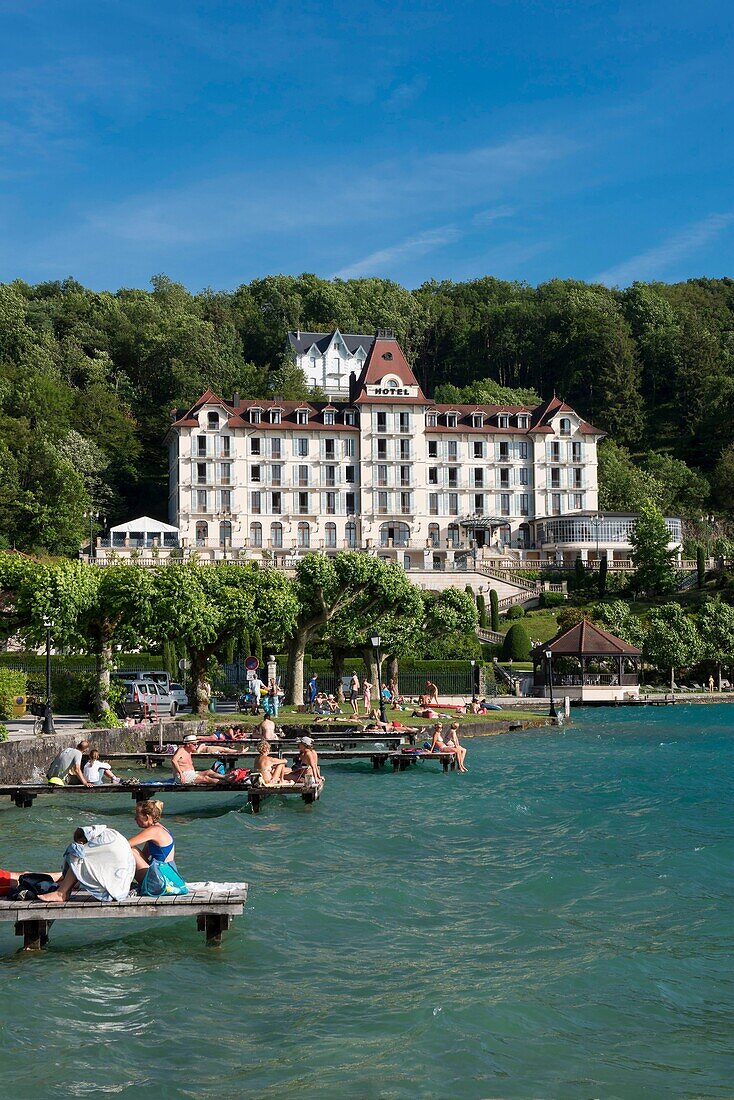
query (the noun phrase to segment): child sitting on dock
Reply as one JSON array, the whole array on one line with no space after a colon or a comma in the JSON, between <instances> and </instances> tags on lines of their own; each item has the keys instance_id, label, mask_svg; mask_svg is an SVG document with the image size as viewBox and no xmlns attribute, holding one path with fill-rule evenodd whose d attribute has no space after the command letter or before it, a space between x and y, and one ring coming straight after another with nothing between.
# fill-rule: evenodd
<instances>
[{"instance_id":1,"label":"child sitting on dock","mask_svg":"<svg viewBox=\"0 0 734 1100\"><path fill-rule=\"evenodd\" d=\"M104 785L105 776L108 776L111 783L120 785L122 782L121 778L115 775L110 764L106 762L101 761L99 750L95 749L90 749L87 762L83 768L83 774L88 783L92 785Z\"/></svg>"},{"instance_id":2,"label":"child sitting on dock","mask_svg":"<svg viewBox=\"0 0 734 1100\"><path fill-rule=\"evenodd\" d=\"M160 822L164 805L160 800L147 800L135 804L135 820L140 831L134 836L129 841L135 863L135 878L139 883L144 878L152 860L172 864L175 869L175 846L173 834Z\"/></svg>"}]
</instances>

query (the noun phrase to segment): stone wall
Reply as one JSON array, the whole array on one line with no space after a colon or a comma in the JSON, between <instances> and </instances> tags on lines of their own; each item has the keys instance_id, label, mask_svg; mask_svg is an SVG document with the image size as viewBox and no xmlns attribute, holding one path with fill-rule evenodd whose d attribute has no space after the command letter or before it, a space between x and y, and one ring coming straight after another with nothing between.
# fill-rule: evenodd
<instances>
[{"instance_id":1,"label":"stone wall","mask_svg":"<svg viewBox=\"0 0 734 1100\"><path fill-rule=\"evenodd\" d=\"M0 785L37 780L43 781L48 766L61 749L76 745L81 739L87 739L93 747L98 748L104 759L105 753L145 751L145 741L158 736L161 730L164 743L181 739L186 732L202 732L207 723L185 722L165 722L131 728L103 729L36 737L31 739L17 740L0 743Z\"/></svg>"}]
</instances>

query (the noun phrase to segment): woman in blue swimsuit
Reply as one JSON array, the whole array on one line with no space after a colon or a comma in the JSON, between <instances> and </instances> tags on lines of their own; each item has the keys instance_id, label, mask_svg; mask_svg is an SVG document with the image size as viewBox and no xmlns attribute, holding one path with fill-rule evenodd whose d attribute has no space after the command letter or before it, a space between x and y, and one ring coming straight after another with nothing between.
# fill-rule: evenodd
<instances>
[{"instance_id":1,"label":"woman in blue swimsuit","mask_svg":"<svg viewBox=\"0 0 734 1100\"><path fill-rule=\"evenodd\" d=\"M160 823L164 804L158 800L149 800L136 803L135 819L140 831L128 841L132 849L136 867L135 876L136 880L141 882L153 859L175 865L175 845L173 836L167 828Z\"/></svg>"}]
</instances>

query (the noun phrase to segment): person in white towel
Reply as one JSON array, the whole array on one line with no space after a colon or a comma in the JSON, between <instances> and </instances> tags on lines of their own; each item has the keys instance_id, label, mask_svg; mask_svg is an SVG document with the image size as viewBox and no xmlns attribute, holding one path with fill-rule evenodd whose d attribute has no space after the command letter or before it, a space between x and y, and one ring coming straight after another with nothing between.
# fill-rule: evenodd
<instances>
[{"instance_id":1,"label":"person in white towel","mask_svg":"<svg viewBox=\"0 0 734 1100\"><path fill-rule=\"evenodd\" d=\"M93 825L75 829L73 840L64 853L64 872L56 890L41 896L45 903L63 903L68 901L72 891L78 887L82 888L95 899L102 901L120 901L128 897L135 874L135 861L128 840L119 832L104 825Z\"/></svg>"}]
</instances>

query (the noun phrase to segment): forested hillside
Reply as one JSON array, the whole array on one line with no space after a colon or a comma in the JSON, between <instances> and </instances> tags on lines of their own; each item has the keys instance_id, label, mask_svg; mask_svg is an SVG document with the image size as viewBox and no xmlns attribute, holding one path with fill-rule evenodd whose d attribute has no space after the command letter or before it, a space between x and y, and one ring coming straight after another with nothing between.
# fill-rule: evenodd
<instances>
[{"instance_id":1,"label":"forested hillside","mask_svg":"<svg viewBox=\"0 0 734 1100\"><path fill-rule=\"evenodd\" d=\"M717 508L731 511L734 450L734 280L698 280L673 285L637 283L624 292L570 281L554 281L535 287L488 278L468 283L430 282L413 291L380 279L330 281L306 275L266 277L227 293L208 291L193 295L164 277L154 278L151 291L91 292L72 280L30 286L21 282L0 286L0 545L75 555L86 530L85 509L101 510L113 522L145 512L163 516L166 498L164 437L173 406L188 404L208 386L223 394L303 396L304 382L283 357L288 329L373 331L377 327L393 327L428 394L461 395L449 386L463 387L466 400L490 399L497 386L534 391L547 398L554 390L633 455L610 447L604 470L638 470L645 484L682 481L671 506L706 509L710 483ZM619 506L628 490L620 481L606 504Z\"/></svg>"}]
</instances>

